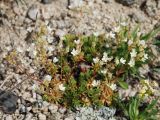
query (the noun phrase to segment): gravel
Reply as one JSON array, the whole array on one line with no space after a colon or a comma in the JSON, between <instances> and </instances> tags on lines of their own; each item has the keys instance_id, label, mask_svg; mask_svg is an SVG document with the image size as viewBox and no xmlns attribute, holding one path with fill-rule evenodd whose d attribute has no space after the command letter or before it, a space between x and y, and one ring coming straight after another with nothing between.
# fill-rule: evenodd
<instances>
[{"instance_id":1,"label":"gravel","mask_svg":"<svg viewBox=\"0 0 160 120\"><path fill-rule=\"evenodd\" d=\"M1 5L0 10L0 84L9 77L9 82L5 84L2 88L4 90L9 87L7 84L11 85L15 85L18 81L24 81L27 77L24 73L28 70L30 74L35 75L39 75L39 66L35 67L34 61L33 60L37 54L35 50L35 46L33 43L34 39L34 33L45 21L50 26L52 31L49 35L45 36L49 45L48 50L51 55L54 50L54 45L57 39L68 33L84 34L88 35L94 33L104 33L109 30L115 26L117 21L121 18L128 19L130 24L143 23L141 26L144 31L150 31L157 22L158 25L160 18L160 1L156 2L153 0L147 0L143 7L141 1L136 7L137 0L123 0L116 2L112 0L64 0L26 0L25 3L18 4L12 0L12 2L4 2L4 4L0 4ZM69 120L73 120L76 118L82 120L82 118L87 119L87 117L93 118L88 120L95 119L96 110L92 108L79 108L79 110L84 112L74 112L67 109L63 107L43 101L42 95L33 91L32 86L36 82L32 79L31 81L27 81L17 88L11 93L10 92L5 95L6 100L2 103L1 99L4 98L0 96L0 106L3 106L3 112L0 111L0 119L3 120L14 120L12 119L21 120L23 117L26 120L62 120L60 119ZM19 72L11 67L5 62L3 61L5 56L13 49L16 49L18 53L20 61L26 69L24 72ZM103 113L106 117L100 120L106 119L113 116L114 110L110 113L108 108L104 108L99 113L99 117L98 119L102 118ZM158 73L154 73L154 76L158 81L160 77ZM141 72L145 75L148 69L146 70L141 69ZM13 114L9 115L5 113L12 112ZM45 73L39 77L44 78ZM51 79L50 77L47 77L47 81ZM9 95L11 98L7 99Z\"/></svg>"}]
</instances>

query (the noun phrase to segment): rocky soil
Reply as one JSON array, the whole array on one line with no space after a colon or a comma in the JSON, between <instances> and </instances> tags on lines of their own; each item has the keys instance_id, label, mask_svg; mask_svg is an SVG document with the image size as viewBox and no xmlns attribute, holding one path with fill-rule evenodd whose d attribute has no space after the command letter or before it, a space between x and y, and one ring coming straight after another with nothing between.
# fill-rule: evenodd
<instances>
[{"instance_id":1,"label":"rocky soil","mask_svg":"<svg viewBox=\"0 0 160 120\"><path fill-rule=\"evenodd\" d=\"M41 0L1 0L0 3L0 62L0 81L1 89L0 94L6 97L3 101L0 95L0 103L1 108L0 115L0 120L74 120L75 118L78 120L85 120L81 117L77 118L75 117L80 115L72 111L67 110L62 107L42 100L42 96L32 90L35 77L40 73L37 72L38 68L33 64L32 58L34 58L34 53L30 53L29 55L26 55L27 50L32 46L31 43L34 32L43 22L50 26L54 36L50 42L52 46L56 40L55 37L62 37L64 34L69 33L84 34L88 35L94 33L98 33L100 34L110 30L115 26L117 21L122 20L128 20L129 24L134 25L139 23L143 31L150 31L152 28L160 26L160 0ZM3 62L3 58L12 50L18 50L18 59L22 64L15 69L14 66L10 66L5 62ZM5 94L2 94L4 90L13 90ZM21 82L24 82L19 87L14 87ZM25 73L33 76L29 78ZM13 100L12 102L7 98L12 98ZM15 110L16 110L14 114L9 114ZM54 48L50 48L51 52ZM14 96L13 93L18 96L19 97ZM17 100L17 103L13 102ZM160 77L157 77L158 80ZM11 108L8 110L7 108Z\"/></svg>"}]
</instances>

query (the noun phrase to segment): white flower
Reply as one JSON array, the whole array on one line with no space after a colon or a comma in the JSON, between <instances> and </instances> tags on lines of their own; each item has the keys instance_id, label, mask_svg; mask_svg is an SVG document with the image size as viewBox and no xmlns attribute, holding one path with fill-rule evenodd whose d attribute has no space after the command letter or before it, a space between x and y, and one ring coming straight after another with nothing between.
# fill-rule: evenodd
<instances>
[{"instance_id":1,"label":"white flower","mask_svg":"<svg viewBox=\"0 0 160 120\"><path fill-rule=\"evenodd\" d=\"M148 79L144 80L143 80L145 84L150 85L150 83Z\"/></svg>"},{"instance_id":2,"label":"white flower","mask_svg":"<svg viewBox=\"0 0 160 120\"><path fill-rule=\"evenodd\" d=\"M94 63L98 63L99 62L99 58L97 57L92 59L94 60L93 61Z\"/></svg>"},{"instance_id":3,"label":"white flower","mask_svg":"<svg viewBox=\"0 0 160 120\"><path fill-rule=\"evenodd\" d=\"M79 43L80 45L80 39L76 40L74 40L74 43L78 45Z\"/></svg>"},{"instance_id":4,"label":"white flower","mask_svg":"<svg viewBox=\"0 0 160 120\"><path fill-rule=\"evenodd\" d=\"M50 75L45 75L43 79L45 81L51 81L52 80L52 76Z\"/></svg>"},{"instance_id":5,"label":"white flower","mask_svg":"<svg viewBox=\"0 0 160 120\"><path fill-rule=\"evenodd\" d=\"M120 26L114 28L114 32L118 33L120 30Z\"/></svg>"},{"instance_id":6,"label":"white flower","mask_svg":"<svg viewBox=\"0 0 160 120\"><path fill-rule=\"evenodd\" d=\"M61 91L65 91L66 87L63 86L65 85L61 84L60 83L59 88Z\"/></svg>"},{"instance_id":7,"label":"white flower","mask_svg":"<svg viewBox=\"0 0 160 120\"><path fill-rule=\"evenodd\" d=\"M135 65L135 60L133 59L131 59L128 64L131 68L132 67Z\"/></svg>"},{"instance_id":8,"label":"white flower","mask_svg":"<svg viewBox=\"0 0 160 120\"><path fill-rule=\"evenodd\" d=\"M108 72L108 77L111 79L113 75L112 73Z\"/></svg>"},{"instance_id":9,"label":"white flower","mask_svg":"<svg viewBox=\"0 0 160 120\"><path fill-rule=\"evenodd\" d=\"M148 59L148 54L144 54L144 58L147 59Z\"/></svg>"},{"instance_id":10,"label":"white flower","mask_svg":"<svg viewBox=\"0 0 160 120\"><path fill-rule=\"evenodd\" d=\"M73 49L71 53L73 56L77 56L80 52L81 51L77 50Z\"/></svg>"},{"instance_id":11,"label":"white flower","mask_svg":"<svg viewBox=\"0 0 160 120\"><path fill-rule=\"evenodd\" d=\"M144 54L143 58L142 59L143 63L144 62L148 59L148 54Z\"/></svg>"},{"instance_id":12,"label":"white flower","mask_svg":"<svg viewBox=\"0 0 160 120\"><path fill-rule=\"evenodd\" d=\"M37 84L33 84L31 88L33 89L31 90L35 90L38 89L38 85Z\"/></svg>"},{"instance_id":13,"label":"white flower","mask_svg":"<svg viewBox=\"0 0 160 120\"><path fill-rule=\"evenodd\" d=\"M113 117L111 118L108 119L110 120L117 120Z\"/></svg>"},{"instance_id":14,"label":"white flower","mask_svg":"<svg viewBox=\"0 0 160 120\"><path fill-rule=\"evenodd\" d=\"M102 74L106 74L107 73L107 69L103 69L105 70L101 70L101 72Z\"/></svg>"},{"instance_id":15,"label":"white flower","mask_svg":"<svg viewBox=\"0 0 160 120\"><path fill-rule=\"evenodd\" d=\"M50 36L45 37L47 38L47 42L50 43L52 43L54 38Z\"/></svg>"},{"instance_id":16,"label":"white flower","mask_svg":"<svg viewBox=\"0 0 160 120\"><path fill-rule=\"evenodd\" d=\"M143 46L145 49L147 47L145 41L144 40L140 40L139 43L139 45Z\"/></svg>"},{"instance_id":17,"label":"white flower","mask_svg":"<svg viewBox=\"0 0 160 120\"><path fill-rule=\"evenodd\" d=\"M95 79L92 83L92 86L95 87L99 85L100 83L100 81L96 80Z\"/></svg>"},{"instance_id":18,"label":"white flower","mask_svg":"<svg viewBox=\"0 0 160 120\"><path fill-rule=\"evenodd\" d=\"M135 49L132 49L131 54L130 52L131 58L132 58L136 57L137 53Z\"/></svg>"},{"instance_id":19,"label":"white flower","mask_svg":"<svg viewBox=\"0 0 160 120\"><path fill-rule=\"evenodd\" d=\"M28 32L32 32L33 30L33 28L32 27L28 27L27 30Z\"/></svg>"},{"instance_id":20,"label":"white flower","mask_svg":"<svg viewBox=\"0 0 160 120\"><path fill-rule=\"evenodd\" d=\"M110 47L108 43L106 44L106 48L109 48Z\"/></svg>"},{"instance_id":21,"label":"white flower","mask_svg":"<svg viewBox=\"0 0 160 120\"><path fill-rule=\"evenodd\" d=\"M154 81L151 83L153 87L159 87L159 84L155 81Z\"/></svg>"},{"instance_id":22,"label":"white flower","mask_svg":"<svg viewBox=\"0 0 160 120\"><path fill-rule=\"evenodd\" d=\"M116 90L117 86L116 84L112 84L109 86L113 91Z\"/></svg>"},{"instance_id":23,"label":"white flower","mask_svg":"<svg viewBox=\"0 0 160 120\"><path fill-rule=\"evenodd\" d=\"M127 23L125 22L119 23L123 26L127 26Z\"/></svg>"},{"instance_id":24,"label":"white flower","mask_svg":"<svg viewBox=\"0 0 160 120\"><path fill-rule=\"evenodd\" d=\"M51 52L55 50L56 49L52 46L49 46L47 47L49 52Z\"/></svg>"},{"instance_id":25,"label":"white flower","mask_svg":"<svg viewBox=\"0 0 160 120\"><path fill-rule=\"evenodd\" d=\"M102 61L105 62L110 61L114 58L111 58L113 57L109 58L107 53L105 51L103 54Z\"/></svg>"},{"instance_id":26,"label":"white flower","mask_svg":"<svg viewBox=\"0 0 160 120\"><path fill-rule=\"evenodd\" d=\"M23 51L24 50L20 47L18 47L16 48L17 52L18 52L22 53Z\"/></svg>"},{"instance_id":27,"label":"white flower","mask_svg":"<svg viewBox=\"0 0 160 120\"><path fill-rule=\"evenodd\" d=\"M125 42L127 42L127 38L126 38L122 40Z\"/></svg>"},{"instance_id":28,"label":"white flower","mask_svg":"<svg viewBox=\"0 0 160 120\"><path fill-rule=\"evenodd\" d=\"M120 64L119 63L119 60L116 56L115 61L116 65Z\"/></svg>"},{"instance_id":29,"label":"white flower","mask_svg":"<svg viewBox=\"0 0 160 120\"><path fill-rule=\"evenodd\" d=\"M32 58L36 58L35 57L37 54L37 52L35 48L35 44L33 42L31 45L27 50L29 52L29 56Z\"/></svg>"},{"instance_id":30,"label":"white flower","mask_svg":"<svg viewBox=\"0 0 160 120\"><path fill-rule=\"evenodd\" d=\"M126 60L122 57L120 60L121 63L124 64L126 63Z\"/></svg>"},{"instance_id":31,"label":"white flower","mask_svg":"<svg viewBox=\"0 0 160 120\"><path fill-rule=\"evenodd\" d=\"M53 29L52 30L51 26L47 26L47 29L48 33L51 33Z\"/></svg>"},{"instance_id":32,"label":"white flower","mask_svg":"<svg viewBox=\"0 0 160 120\"><path fill-rule=\"evenodd\" d=\"M37 54L37 52L38 51L34 50L29 52L29 56L32 58L35 58Z\"/></svg>"},{"instance_id":33,"label":"white flower","mask_svg":"<svg viewBox=\"0 0 160 120\"><path fill-rule=\"evenodd\" d=\"M51 55L53 54L51 53L55 50L54 46L46 46L47 51L48 49L48 54Z\"/></svg>"},{"instance_id":34,"label":"white flower","mask_svg":"<svg viewBox=\"0 0 160 120\"><path fill-rule=\"evenodd\" d=\"M133 43L133 41L131 40L130 41L129 39L128 44L130 47Z\"/></svg>"},{"instance_id":35,"label":"white flower","mask_svg":"<svg viewBox=\"0 0 160 120\"><path fill-rule=\"evenodd\" d=\"M115 37L115 33L111 32L110 31L109 36L114 39Z\"/></svg>"},{"instance_id":36,"label":"white flower","mask_svg":"<svg viewBox=\"0 0 160 120\"><path fill-rule=\"evenodd\" d=\"M58 58L56 57L53 58L53 63L54 63L58 62Z\"/></svg>"},{"instance_id":37,"label":"white flower","mask_svg":"<svg viewBox=\"0 0 160 120\"><path fill-rule=\"evenodd\" d=\"M99 32L94 32L93 35L97 37L99 36Z\"/></svg>"}]
</instances>

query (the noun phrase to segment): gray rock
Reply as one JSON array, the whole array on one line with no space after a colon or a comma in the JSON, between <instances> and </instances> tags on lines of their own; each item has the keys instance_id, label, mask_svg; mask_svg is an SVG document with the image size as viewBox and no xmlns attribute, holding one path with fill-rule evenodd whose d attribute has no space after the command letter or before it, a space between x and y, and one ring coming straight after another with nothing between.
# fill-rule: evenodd
<instances>
[{"instance_id":1,"label":"gray rock","mask_svg":"<svg viewBox=\"0 0 160 120\"><path fill-rule=\"evenodd\" d=\"M50 4L53 0L41 0L41 3L46 4Z\"/></svg>"},{"instance_id":2,"label":"gray rock","mask_svg":"<svg viewBox=\"0 0 160 120\"><path fill-rule=\"evenodd\" d=\"M134 4L135 2L135 0L115 0L118 2L126 6L130 6Z\"/></svg>"},{"instance_id":3,"label":"gray rock","mask_svg":"<svg viewBox=\"0 0 160 120\"><path fill-rule=\"evenodd\" d=\"M31 6L29 9L27 14L30 19L34 21L36 21L36 20L38 16L39 11L37 7L35 6Z\"/></svg>"},{"instance_id":4,"label":"gray rock","mask_svg":"<svg viewBox=\"0 0 160 120\"><path fill-rule=\"evenodd\" d=\"M157 4L155 0L147 0L145 5L143 9L144 9L144 10L147 14L148 16L153 17L156 13L157 7L156 9L157 5Z\"/></svg>"},{"instance_id":5,"label":"gray rock","mask_svg":"<svg viewBox=\"0 0 160 120\"><path fill-rule=\"evenodd\" d=\"M0 107L2 107L4 113L14 113L16 110L17 103L18 97L14 94L11 92L5 91L1 91L0 89Z\"/></svg>"},{"instance_id":6,"label":"gray rock","mask_svg":"<svg viewBox=\"0 0 160 120\"><path fill-rule=\"evenodd\" d=\"M130 14L129 13L129 17L134 20L134 21L139 23L140 22L145 22L146 20L146 18L144 14L140 14L139 12L135 12Z\"/></svg>"},{"instance_id":7,"label":"gray rock","mask_svg":"<svg viewBox=\"0 0 160 120\"><path fill-rule=\"evenodd\" d=\"M38 101L37 103L37 107L40 108L42 108L43 104L42 101Z\"/></svg>"},{"instance_id":8,"label":"gray rock","mask_svg":"<svg viewBox=\"0 0 160 120\"><path fill-rule=\"evenodd\" d=\"M111 3L113 1L111 0L101 0L105 3Z\"/></svg>"},{"instance_id":9,"label":"gray rock","mask_svg":"<svg viewBox=\"0 0 160 120\"><path fill-rule=\"evenodd\" d=\"M20 112L19 110L20 114L26 114L27 112L27 110L25 106L23 105L20 106Z\"/></svg>"}]
</instances>

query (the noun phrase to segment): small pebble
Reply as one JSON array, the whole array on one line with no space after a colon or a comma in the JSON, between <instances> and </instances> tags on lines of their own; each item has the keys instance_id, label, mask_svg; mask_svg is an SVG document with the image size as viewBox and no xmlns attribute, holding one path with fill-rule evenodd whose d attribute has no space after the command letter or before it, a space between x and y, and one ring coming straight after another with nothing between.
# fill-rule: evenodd
<instances>
[{"instance_id":1,"label":"small pebble","mask_svg":"<svg viewBox=\"0 0 160 120\"><path fill-rule=\"evenodd\" d=\"M33 116L31 113L28 113L26 116L25 120L31 120Z\"/></svg>"},{"instance_id":2,"label":"small pebble","mask_svg":"<svg viewBox=\"0 0 160 120\"><path fill-rule=\"evenodd\" d=\"M28 16L31 20L35 21L37 19L39 10L38 9L37 7L33 6L30 8L29 8L28 12Z\"/></svg>"},{"instance_id":3,"label":"small pebble","mask_svg":"<svg viewBox=\"0 0 160 120\"><path fill-rule=\"evenodd\" d=\"M49 110L52 114L57 112L58 108L58 106L56 105L50 105L48 109L49 109Z\"/></svg>"},{"instance_id":4,"label":"small pebble","mask_svg":"<svg viewBox=\"0 0 160 120\"><path fill-rule=\"evenodd\" d=\"M6 120L13 120L12 115L7 115L5 119Z\"/></svg>"},{"instance_id":5,"label":"small pebble","mask_svg":"<svg viewBox=\"0 0 160 120\"><path fill-rule=\"evenodd\" d=\"M49 4L53 1L51 0L41 0L41 3L45 4Z\"/></svg>"},{"instance_id":6,"label":"small pebble","mask_svg":"<svg viewBox=\"0 0 160 120\"><path fill-rule=\"evenodd\" d=\"M39 120L47 120L46 115L45 115L41 113L40 112L38 116Z\"/></svg>"},{"instance_id":7,"label":"small pebble","mask_svg":"<svg viewBox=\"0 0 160 120\"><path fill-rule=\"evenodd\" d=\"M27 112L27 110L25 106L23 105L21 105L20 109L19 113L20 111L20 114L26 114Z\"/></svg>"},{"instance_id":8,"label":"small pebble","mask_svg":"<svg viewBox=\"0 0 160 120\"><path fill-rule=\"evenodd\" d=\"M58 111L62 114L66 112L66 108L61 107L61 109L60 107Z\"/></svg>"}]
</instances>

